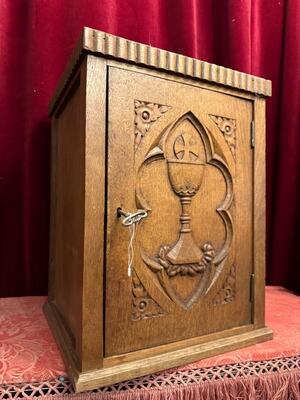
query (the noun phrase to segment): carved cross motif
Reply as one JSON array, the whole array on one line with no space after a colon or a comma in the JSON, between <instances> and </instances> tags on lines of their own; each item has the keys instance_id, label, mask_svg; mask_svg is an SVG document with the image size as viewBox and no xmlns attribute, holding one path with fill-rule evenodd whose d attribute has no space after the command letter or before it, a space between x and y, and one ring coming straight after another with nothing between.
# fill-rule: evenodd
<instances>
[{"instance_id":1,"label":"carved cross motif","mask_svg":"<svg viewBox=\"0 0 300 400\"><path fill-rule=\"evenodd\" d=\"M187 133L182 133L181 135L176 138L174 145L174 152L177 159L184 161L194 161L198 158L198 154L199 150L196 142L195 141L193 136Z\"/></svg>"}]
</instances>

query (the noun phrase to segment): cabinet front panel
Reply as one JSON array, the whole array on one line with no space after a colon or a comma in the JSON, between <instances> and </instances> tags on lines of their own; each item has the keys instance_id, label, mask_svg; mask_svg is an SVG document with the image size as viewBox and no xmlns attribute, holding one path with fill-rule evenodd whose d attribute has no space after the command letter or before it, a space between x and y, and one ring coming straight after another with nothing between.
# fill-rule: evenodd
<instances>
[{"instance_id":1,"label":"cabinet front panel","mask_svg":"<svg viewBox=\"0 0 300 400\"><path fill-rule=\"evenodd\" d=\"M252 101L187 84L110 66L108 76L108 123L107 242L105 288L105 356L112 356L211 333L251 323L250 280L253 264L253 152L250 141L250 125L252 118ZM118 207L130 212L140 209L146 210L148 214L136 227L132 253L128 254L131 230L122 225L122 218L117 218ZM128 258L133 254L132 275L128 277Z\"/></svg>"}]
</instances>

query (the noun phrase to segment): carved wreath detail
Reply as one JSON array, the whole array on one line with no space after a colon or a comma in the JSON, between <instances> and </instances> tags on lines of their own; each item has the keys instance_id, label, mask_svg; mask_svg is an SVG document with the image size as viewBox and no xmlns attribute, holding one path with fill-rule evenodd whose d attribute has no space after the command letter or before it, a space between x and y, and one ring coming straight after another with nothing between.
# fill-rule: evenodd
<instances>
[{"instance_id":1,"label":"carved wreath detail","mask_svg":"<svg viewBox=\"0 0 300 400\"><path fill-rule=\"evenodd\" d=\"M205 268L211 263L215 256L215 251L211 243L207 241L202 247L203 255L201 260L199 263L189 264L173 264L167 259L167 255L171 248L171 246L161 246L159 250L158 259L159 264L164 268L169 277L177 276L177 274L195 276L199 273L204 272Z\"/></svg>"},{"instance_id":2,"label":"carved wreath detail","mask_svg":"<svg viewBox=\"0 0 300 400\"><path fill-rule=\"evenodd\" d=\"M132 285L133 283L132 292L133 296L132 305L132 320L135 321L164 315L166 313L162 309L149 295L143 286L136 274L133 271Z\"/></svg>"},{"instance_id":3,"label":"carved wreath detail","mask_svg":"<svg viewBox=\"0 0 300 400\"><path fill-rule=\"evenodd\" d=\"M210 115L211 119L215 122L219 129L223 134L226 141L230 149L233 156L235 157L236 145L236 121L237 120L224 117L214 115Z\"/></svg>"},{"instance_id":4,"label":"carved wreath detail","mask_svg":"<svg viewBox=\"0 0 300 400\"><path fill-rule=\"evenodd\" d=\"M215 297L213 302L215 305L224 304L230 303L234 301L236 296L235 275L236 275L235 266L233 263L229 272L226 277L224 282L220 290Z\"/></svg>"},{"instance_id":5,"label":"carved wreath detail","mask_svg":"<svg viewBox=\"0 0 300 400\"><path fill-rule=\"evenodd\" d=\"M135 118L134 122L135 126L135 149L136 151L141 142L143 138L149 130L152 124L156 121L166 112L171 108L169 106L137 100L134 101L135 111Z\"/></svg>"}]
</instances>

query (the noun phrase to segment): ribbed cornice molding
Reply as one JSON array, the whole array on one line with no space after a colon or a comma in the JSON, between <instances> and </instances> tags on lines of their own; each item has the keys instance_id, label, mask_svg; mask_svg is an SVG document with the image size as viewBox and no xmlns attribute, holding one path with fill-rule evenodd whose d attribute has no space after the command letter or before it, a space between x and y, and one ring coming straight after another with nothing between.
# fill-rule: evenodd
<instances>
[{"instance_id":1,"label":"ribbed cornice molding","mask_svg":"<svg viewBox=\"0 0 300 400\"><path fill-rule=\"evenodd\" d=\"M161 49L129 40L100 31L85 27L83 30L81 38L75 50L68 66L60 81L55 95L50 105L50 111L58 99L68 78L81 56L84 52L92 53L106 57L121 60L135 64L154 68L175 73L194 78L211 82L233 88L264 96L271 96L271 81L241 72L206 62Z\"/></svg>"}]
</instances>

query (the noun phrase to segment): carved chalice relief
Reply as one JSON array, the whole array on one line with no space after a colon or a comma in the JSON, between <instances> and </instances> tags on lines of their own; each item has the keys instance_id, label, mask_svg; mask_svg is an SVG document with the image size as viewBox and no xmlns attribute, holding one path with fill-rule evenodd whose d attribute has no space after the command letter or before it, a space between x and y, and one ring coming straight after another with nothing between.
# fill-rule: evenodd
<instances>
[{"instance_id":1,"label":"carved chalice relief","mask_svg":"<svg viewBox=\"0 0 300 400\"><path fill-rule=\"evenodd\" d=\"M215 257L215 251L211 243L207 242L201 248L195 243L192 232L191 209L191 203L193 198L197 193L201 186L206 163L206 156L203 143L197 130L193 129L190 124L183 123L182 130L176 131L167 141L165 151L165 156L167 164L169 181L174 192L180 199L182 211L180 218L181 225L178 239L176 243L171 246L164 245L160 247L158 255L158 260L160 264L165 270L169 277L177 276L177 274L195 276L198 274L202 274Z\"/></svg>"},{"instance_id":2,"label":"carved chalice relief","mask_svg":"<svg viewBox=\"0 0 300 400\"><path fill-rule=\"evenodd\" d=\"M193 196L195 196L201 186L205 164L205 158L201 157L200 151L202 143L198 134L194 131L184 131L175 138L173 146L173 153L166 155L169 179L173 190L180 199L182 210L180 221L181 225L179 238L175 244L169 248L165 246L160 249L159 256L159 260L166 268L169 276L174 276L179 273L183 275L189 274L194 275L200 272L204 272L205 264L201 262L202 252L196 244L192 235L191 220L191 211L190 209Z\"/></svg>"},{"instance_id":3,"label":"carved chalice relief","mask_svg":"<svg viewBox=\"0 0 300 400\"><path fill-rule=\"evenodd\" d=\"M192 112L188 112L180 117L163 131L160 137L146 155L141 168L145 168L158 160L164 160L166 164L167 176L171 189L181 204L181 213L178 217L180 222L180 228L178 234L178 238L175 243L162 243L152 256L141 248L141 254L143 261L151 271L155 273L161 287L170 299L185 309L191 308L199 298L207 293L221 272L229 252L232 241L232 221L229 209L233 198L232 181L230 173L223 159L214 152L213 142L209 133ZM224 224L226 232L224 243L217 251L209 241L199 244L193 235L193 223L199 223L192 219L191 207L195 197L200 191L206 167L215 167L221 171L226 182L226 192L223 200L216 210ZM194 285L188 294L181 290L179 276L188 276L193 278ZM139 206L151 210L138 185L136 196ZM192 281L184 278L182 285Z\"/></svg>"}]
</instances>

